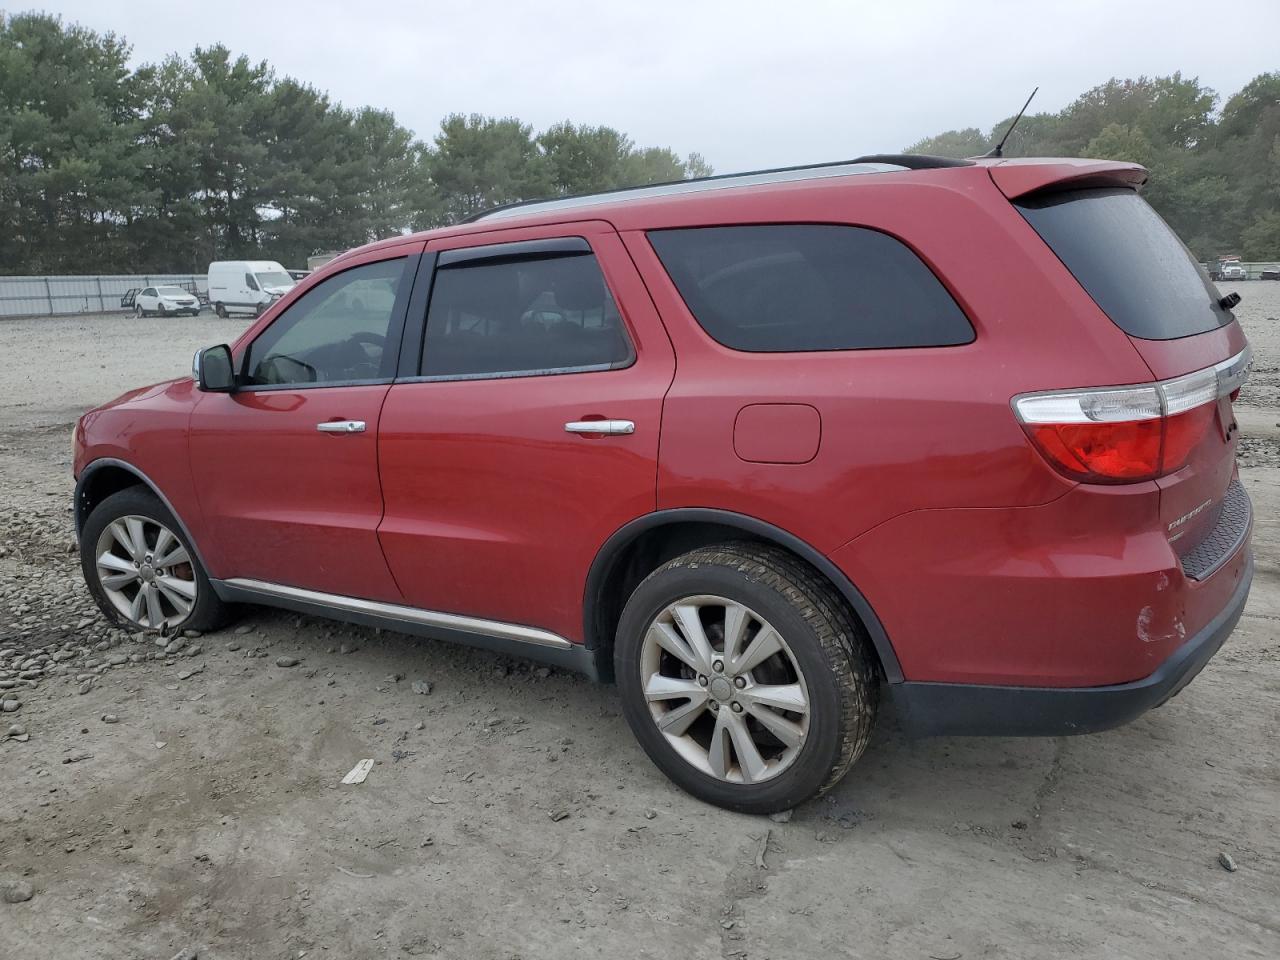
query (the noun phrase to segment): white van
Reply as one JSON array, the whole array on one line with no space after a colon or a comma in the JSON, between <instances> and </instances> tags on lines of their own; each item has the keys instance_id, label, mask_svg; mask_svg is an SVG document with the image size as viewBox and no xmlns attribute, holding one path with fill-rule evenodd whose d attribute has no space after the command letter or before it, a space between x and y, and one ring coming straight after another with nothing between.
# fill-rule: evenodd
<instances>
[{"instance_id":1,"label":"white van","mask_svg":"<svg viewBox=\"0 0 1280 960\"><path fill-rule=\"evenodd\" d=\"M294 286L295 281L281 264L273 261L219 261L210 264L208 270L208 287L209 301L220 318L234 312L260 315L271 304Z\"/></svg>"}]
</instances>

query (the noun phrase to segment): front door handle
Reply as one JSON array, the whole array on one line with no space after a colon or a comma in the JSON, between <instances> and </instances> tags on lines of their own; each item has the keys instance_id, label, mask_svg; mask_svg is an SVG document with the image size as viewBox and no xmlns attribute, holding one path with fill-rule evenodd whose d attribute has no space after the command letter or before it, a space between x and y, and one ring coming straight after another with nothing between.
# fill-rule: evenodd
<instances>
[{"instance_id":1,"label":"front door handle","mask_svg":"<svg viewBox=\"0 0 1280 960\"><path fill-rule=\"evenodd\" d=\"M357 420L343 420L339 421L329 421L318 423L316 428L319 432L339 434L360 433L366 431L366 422Z\"/></svg>"},{"instance_id":2,"label":"front door handle","mask_svg":"<svg viewBox=\"0 0 1280 960\"><path fill-rule=\"evenodd\" d=\"M565 432L588 435L624 435L633 434L635 430L635 422L628 420L591 420L569 422L564 425Z\"/></svg>"}]
</instances>

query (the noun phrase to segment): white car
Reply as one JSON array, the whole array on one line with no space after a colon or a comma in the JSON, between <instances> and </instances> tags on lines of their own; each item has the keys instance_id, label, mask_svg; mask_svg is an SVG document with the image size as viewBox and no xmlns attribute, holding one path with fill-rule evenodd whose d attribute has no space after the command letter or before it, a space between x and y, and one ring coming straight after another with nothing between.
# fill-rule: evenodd
<instances>
[{"instance_id":1,"label":"white car","mask_svg":"<svg viewBox=\"0 0 1280 960\"><path fill-rule=\"evenodd\" d=\"M185 313L196 316L201 308L198 299L192 294L179 286L154 286L145 288L135 296L135 311L138 316L143 317L153 314L173 316Z\"/></svg>"}]
</instances>

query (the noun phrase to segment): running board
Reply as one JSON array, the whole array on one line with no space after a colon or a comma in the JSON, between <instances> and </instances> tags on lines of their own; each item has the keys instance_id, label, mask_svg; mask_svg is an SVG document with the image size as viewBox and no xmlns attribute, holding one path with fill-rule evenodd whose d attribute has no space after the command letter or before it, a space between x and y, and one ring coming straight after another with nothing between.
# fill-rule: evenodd
<instances>
[{"instance_id":1,"label":"running board","mask_svg":"<svg viewBox=\"0 0 1280 960\"><path fill-rule=\"evenodd\" d=\"M245 578L210 581L216 594L225 602L261 604L399 632L429 637L492 650L506 654L534 659L581 672L594 679L598 678L593 652L555 633L537 628L327 593Z\"/></svg>"}]
</instances>

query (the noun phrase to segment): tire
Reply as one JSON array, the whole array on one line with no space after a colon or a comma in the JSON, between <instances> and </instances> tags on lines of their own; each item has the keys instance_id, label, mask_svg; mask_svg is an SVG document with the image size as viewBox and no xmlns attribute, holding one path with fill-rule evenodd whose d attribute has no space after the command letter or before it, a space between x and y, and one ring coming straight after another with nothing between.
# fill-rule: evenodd
<instances>
[{"instance_id":1,"label":"tire","mask_svg":"<svg viewBox=\"0 0 1280 960\"><path fill-rule=\"evenodd\" d=\"M135 316L139 318L144 318L147 316L147 312L139 305L135 305Z\"/></svg>"},{"instance_id":2,"label":"tire","mask_svg":"<svg viewBox=\"0 0 1280 960\"><path fill-rule=\"evenodd\" d=\"M734 542L693 550L660 566L637 587L622 611L613 658L625 717L645 752L672 781L700 800L743 813L762 814L788 810L837 784L866 747L874 725L879 699L879 673L866 635L841 597L816 571L785 551L763 543ZM686 616L692 606L709 642L710 671L702 673L697 645L687 641ZM733 660L747 669L735 670L723 639L732 609L741 607L746 628ZM760 652L778 646L778 651L750 667L755 640L764 637L768 626L781 641L759 644ZM737 744L744 731L751 739L745 762ZM654 637L667 636L674 627L675 641L657 642ZM773 709L781 701L798 709Z\"/></svg>"},{"instance_id":3,"label":"tire","mask_svg":"<svg viewBox=\"0 0 1280 960\"><path fill-rule=\"evenodd\" d=\"M220 318L224 319L228 316L225 307L221 302L217 302L214 306L215 314Z\"/></svg>"},{"instance_id":4,"label":"tire","mask_svg":"<svg viewBox=\"0 0 1280 960\"><path fill-rule=\"evenodd\" d=\"M107 620L124 629L174 632L185 629L213 630L227 621L229 610L215 594L204 569L172 514L148 488L136 485L109 496L92 510L80 534L80 554L83 573L92 595ZM154 610L149 602L139 601L137 618L124 608L146 588L157 596ZM165 559L153 548L163 548L165 556L175 558L168 567L154 567L162 574L155 577L151 561ZM194 595L194 601L184 613L174 598L185 598L189 589ZM104 583L104 577L126 580L115 589ZM138 546L136 531L142 530L142 544L138 550L130 549L125 540ZM124 540L117 540L110 528L118 521ZM172 537L171 541L159 535L161 528ZM110 556L104 566L101 560L108 552ZM154 622L150 613L160 611ZM133 574L130 565L141 571Z\"/></svg>"}]
</instances>

